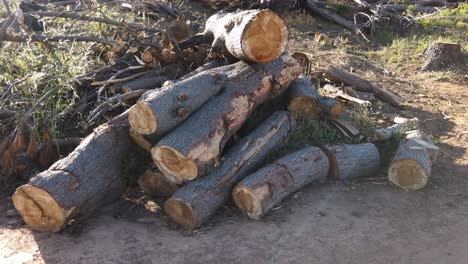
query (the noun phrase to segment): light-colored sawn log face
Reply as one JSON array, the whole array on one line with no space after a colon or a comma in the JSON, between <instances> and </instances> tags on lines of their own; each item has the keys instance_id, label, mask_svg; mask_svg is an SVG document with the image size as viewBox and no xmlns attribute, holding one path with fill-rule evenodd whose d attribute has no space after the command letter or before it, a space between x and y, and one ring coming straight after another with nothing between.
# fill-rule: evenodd
<instances>
[{"instance_id":1,"label":"light-colored sawn log face","mask_svg":"<svg viewBox=\"0 0 468 264\"><path fill-rule=\"evenodd\" d=\"M432 162L437 158L438 147L434 145L431 139L425 134L420 131L414 131L406 136L401 142L394 158L389 166L388 175L389 181L400 188L407 191L412 191L422 189L427 183L431 172Z\"/></svg>"},{"instance_id":2,"label":"light-colored sawn log face","mask_svg":"<svg viewBox=\"0 0 468 264\"><path fill-rule=\"evenodd\" d=\"M273 61L283 54L286 48L288 41L288 30L284 21L274 12L270 10L246 10L233 13L220 12L212 16L207 20L204 33L203 33L205 41L212 41L212 46L213 50L223 53L227 52L240 60L265 63Z\"/></svg>"},{"instance_id":3,"label":"light-colored sawn log face","mask_svg":"<svg viewBox=\"0 0 468 264\"><path fill-rule=\"evenodd\" d=\"M233 186L246 175L250 173L260 165L266 157L269 152L284 143L293 132L295 125L295 121L290 115L283 111L275 112L275 113L262 123L253 131L243 138L233 147L226 153L220 166L204 178L192 182L180 188L165 204L165 212L169 215L171 219L187 228L196 228L208 220L213 213L229 199Z\"/></svg>"},{"instance_id":4,"label":"light-colored sawn log face","mask_svg":"<svg viewBox=\"0 0 468 264\"><path fill-rule=\"evenodd\" d=\"M270 210L275 205L279 203L291 194L306 185L315 181L322 182L327 178L330 165L327 157L323 151L317 147L310 147L287 155L266 166L253 174L249 175L236 186L232 192L232 196L236 205L250 217L254 219L258 219Z\"/></svg>"},{"instance_id":5,"label":"light-colored sawn log face","mask_svg":"<svg viewBox=\"0 0 468 264\"><path fill-rule=\"evenodd\" d=\"M229 80L223 93L219 94L202 107L187 120L170 133L161 139L152 149L152 157L158 167L169 180L179 184L185 181L189 181L206 174L218 163L218 159L227 141L242 125L254 109L269 98L279 95L295 80L302 70L297 61L288 55L284 55L273 62L265 65L254 64L249 66L250 71L245 74Z\"/></svg>"}]
</instances>

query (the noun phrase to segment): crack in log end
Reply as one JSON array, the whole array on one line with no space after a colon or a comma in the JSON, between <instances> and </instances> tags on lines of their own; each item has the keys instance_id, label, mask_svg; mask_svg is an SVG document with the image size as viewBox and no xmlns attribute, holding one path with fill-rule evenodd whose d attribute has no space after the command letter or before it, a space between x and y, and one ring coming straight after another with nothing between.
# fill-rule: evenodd
<instances>
[{"instance_id":1,"label":"crack in log end","mask_svg":"<svg viewBox=\"0 0 468 264\"><path fill-rule=\"evenodd\" d=\"M192 207L192 206L181 199L175 198L171 198L166 201L164 205L164 210L170 217L173 220L184 227L193 229L199 226L199 219L198 215L197 210Z\"/></svg>"},{"instance_id":2,"label":"crack in log end","mask_svg":"<svg viewBox=\"0 0 468 264\"><path fill-rule=\"evenodd\" d=\"M157 129L157 120L154 114L151 109L146 103L142 102L137 102L132 108L129 112L128 119L131 127L139 134L146 135L154 133Z\"/></svg>"},{"instance_id":3,"label":"crack in log end","mask_svg":"<svg viewBox=\"0 0 468 264\"><path fill-rule=\"evenodd\" d=\"M242 184L239 184L234 188L232 196L237 207L242 211L246 212L251 217L255 219L259 219L260 215L262 214L262 210L260 201L255 195L253 190Z\"/></svg>"},{"instance_id":4,"label":"crack in log end","mask_svg":"<svg viewBox=\"0 0 468 264\"><path fill-rule=\"evenodd\" d=\"M161 172L171 181L177 184L182 184L186 180L191 180L197 177L198 173L198 168L192 158L185 156L178 151L170 147L166 146L154 146L151 150L152 157L155 163Z\"/></svg>"},{"instance_id":5,"label":"crack in log end","mask_svg":"<svg viewBox=\"0 0 468 264\"><path fill-rule=\"evenodd\" d=\"M328 175L328 179L334 181L339 181L341 177L339 172L338 163L334 153L336 153L337 150L341 151L342 147L341 146L341 150L339 150L338 145L334 146L329 145L319 146L326 155L329 160L330 167Z\"/></svg>"},{"instance_id":6,"label":"crack in log end","mask_svg":"<svg viewBox=\"0 0 468 264\"><path fill-rule=\"evenodd\" d=\"M54 198L46 191L37 187L30 185L23 185L16 190L12 197L13 202L15 207L22 216L26 224L33 229L38 231L53 232L55 233L61 231L65 225L65 218L73 212L73 208L67 211L60 207Z\"/></svg>"},{"instance_id":7,"label":"crack in log end","mask_svg":"<svg viewBox=\"0 0 468 264\"><path fill-rule=\"evenodd\" d=\"M406 191L411 191L418 190L422 188L427 184L428 180L428 174L425 170L419 163L414 160L408 159L403 159L392 162L392 163L389 169L388 178L392 183Z\"/></svg>"},{"instance_id":8,"label":"crack in log end","mask_svg":"<svg viewBox=\"0 0 468 264\"><path fill-rule=\"evenodd\" d=\"M249 22L242 33L241 42L241 46L242 50L247 57L253 61L263 63L270 62L274 60L284 53L285 50L288 43L288 31L285 22L274 12L267 10L262 10Z\"/></svg>"}]
</instances>

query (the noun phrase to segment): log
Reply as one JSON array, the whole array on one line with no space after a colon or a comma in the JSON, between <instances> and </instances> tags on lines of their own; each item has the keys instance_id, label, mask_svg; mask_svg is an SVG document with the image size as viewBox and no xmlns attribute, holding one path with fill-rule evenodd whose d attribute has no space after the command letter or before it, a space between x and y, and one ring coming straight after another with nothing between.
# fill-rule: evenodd
<instances>
[{"instance_id":1,"label":"log","mask_svg":"<svg viewBox=\"0 0 468 264\"><path fill-rule=\"evenodd\" d=\"M419 121L418 118L413 118L411 119L407 119L403 122L394 125L386 128L382 128L376 129L374 136L374 141L383 141L391 139L394 136L398 134L402 134L417 127Z\"/></svg>"},{"instance_id":2,"label":"log","mask_svg":"<svg viewBox=\"0 0 468 264\"><path fill-rule=\"evenodd\" d=\"M138 133L131 128L129 130L130 139L131 138L135 144L141 148L149 153L151 152L151 149L153 145L151 142L152 142L152 140L144 135L142 135Z\"/></svg>"},{"instance_id":3,"label":"log","mask_svg":"<svg viewBox=\"0 0 468 264\"><path fill-rule=\"evenodd\" d=\"M328 177L331 180L339 181L340 180L349 180L354 178L371 176L376 174L380 166L380 156L378 151L374 144L370 143L365 143L361 144L326 145L321 147L328 157L330 162L330 169Z\"/></svg>"},{"instance_id":4,"label":"log","mask_svg":"<svg viewBox=\"0 0 468 264\"><path fill-rule=\"evenodd\" d=\"M204 71L195 75L164 86L160 89L147 92L142 97L135 105L129 113L129 119L130 125L134 131L142 135L148 135L149 138L156 140L186 119L197 109L212 97L221 91L229 80L246 74L251 71L251 67L242 61L237 63Z\"/></svg>"},{"instance_id":5,"label":"log","mask_svg":"<svg viewBox=\"0 0 468 264\"><path fill-rule=\"evenodd\" d=\"M438 148L427 135L420 131L414 131L406 136L400 143L394 158L391 163L388 170L388 180L398 187L406 191L413 191L421 189L427 184L431 171L432 164L435 160L437 156Z\"/></svg>"},{"instance_id":6,"label":"log","mask_svg":"<svg viewBox=\"0 0 468 264\"><path fill-rule=\"evenodd\" d=\"M368 101L362 100L360 99L347 94L340 89L332 85L326 84L323 88L327 95L331 97L336 98L350 102L360 105L369 105L372 104Z\"/></svg>"},{"instance_id":7,"label":"log","mask_svg":"<svg viewBox=\"0 0 468 264\"><path fill-rule=\"evenodd\" d=\"M301 75L293 84L289 90L289 95L290 101L288 106L288 110L295 116L322 116L334 118L338 116L342 113L343 109L343 105L339 102L331 98L319 95L315 87L308 78L303 75Z\"/></svg>"},{"instance_id":8,"label":"log","mask_svg":"<svg viewBox=\"0 0 468 264\"><path fill-rule=\"evenodd\" d=\"M165 179L161 173L154 166L150 166L138 180L138 183L141 189L146 193L153 196L160 196L167 197L173 195L179 188L179 186Z\"/></svg>"},{"instance_id":9,"label":"log","mask_svg":"<svg viewBox=\"0 0 468 264\"><path fill-rule=\"evenodd\" d=\"M90 214L100 206L119 197L125 186L125 181L122 176L121 163L126 158L131 144L128 133L128 111L98 127L87 137L81 143L75 150L66 157L56 162L47 170L30 179L28 183L17 188L12 198L14 204L26 223L31 229L39 231L60 232L69 222L77 217L84 217Z\"/></svg>"},{"instance_id":10,"label":"log","mask_svg":"<svg viewBox=\"0 0 468 264\"><path fill-rule=\"evenodd\" d=\"M245 176L257 168L263 161L267 157L268 153L284 143L292 133L295 127L295 122L293 118L284 111L279 111L272 114L268 119L263 122L253 131L243 138L227 152L220 166L215 169L212 173L201 179L192 182L182 187L165 203L164 208L170 218L184 227L193 229L198 227L207 221L211 215L229 199L233 186Z\"/></svg>"},{"instance_id":11,"label":"log","mask_svg":"<svg viewBox=\"0 0 468 264\"><path fill-rule=\"evenodd\" d=\"M468 71L468 60L466 56L462 53L462 49L460 44L448 43L437 42L433 42L425 51L426 61L422 67L422 71L427 71L446 70L450 69L458 71Z\"/></svg>"},{"instance_id":12,"label":"log","mask_svg":"<svg viewBox=\"0 0 468 264\"><path fill-rule=\"evenodd\" d=\"M308 78L301 74L294 82L288 90L289 94L289 100L288 111L295 116L306 116L304 117L313 116L319 116L318 98L320 97L317 91Z\"/></svg>"},{"instance_id":13,"label":"log","mask_svg":"<svg viewBox=\"0 0 468 264\"><path fill-rule=\"evenodd\" d=\"M193 36L197 41L189 39L185 42L178 44L182 48L187 48L196 44L198 40L207 43L211 43L212 51L234 57L240 60L263 63L272 62L285 52L288 41L288 30L285 23L274 11L266 10L247 10L230 13L222 11L211 16L207 21L205 27L205 31L200 35Z\"/></svg>"},{"instance_id":14,"label":"log","mask_svg":"<svg viewBox=\"0 0 468 264\"><path fill-rule=\"evenodd\" d=\"M352 21L345 18L328 9L320 7L316 4L314 0L307 0L306 2L307 6L310 11L311 12L320 16L326 19L344 27L356 34L360 34L363 35L361 31L357 25Z\"/></svg>"},{"instance_id":15,"label":"log","mask_svg":"<svg viewBox=\"0 0 468 264\"><path fill-rule=\"evenodd\" d=\"M365 92L372 92L378 98L383 101L391 104L397 107L401 106L401 99L397 96L391 92L382 87L382 88L378 87L374 85L368 81L357 76L344 70L332 66L327 69L326 73L327 77L336 81L355 87L357 90Z\"/></svg>"},{"instance_id":16,"label":"log","mask_svg":"<svg viewBox=\"0 0 468 264\"><path fill-rule=\"evenodd\" d=\"M210 169L216 165L223 149L228 140L242 125L246 120L251 112L259 105L268 99L283 93L302 71L296 60L289 56L285 55L271 63L264 65L252 65L248 67L250 71L238 76L227 83L223 93L219 94L201 108L187 120L170 133L164 137L153 147L151 151L154 162L165 176L175 183L179 184L207 174ZM203 120L203 124L199 123Z\"/></svg>"},{"instance_id":17,"label":"log","mask_svg":"<svg viewBox=\"0 0 468 264\"><path fill-rule=\"evenodd\" d=\"M315 181L323 182L327 177L330 165L327 157L321 149L316 147L309 147L302 150L292 153L281 158L266 166L253 174L249 175L234 188L232 195L234 201L237 207L248 215L251 219L258 219L291 194L303 187Z\"/></svg>"}]
</instances>

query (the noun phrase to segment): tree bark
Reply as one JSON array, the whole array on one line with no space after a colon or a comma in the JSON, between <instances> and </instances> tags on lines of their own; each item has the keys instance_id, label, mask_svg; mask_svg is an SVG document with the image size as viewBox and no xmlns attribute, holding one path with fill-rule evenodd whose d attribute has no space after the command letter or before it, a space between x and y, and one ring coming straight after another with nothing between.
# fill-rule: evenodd
<instances>
[{"instance_id":1,"label":"tree bark","mask_svg":"<svg viewBox=\"0 0 468 264\"><path fill-rule=\"evenodd\" d=\"M264 63L273 61L283 54L286 49L288 41L288 30L284 21L273 11L264 9L265 10L250 10L238 11L233 13L219 12L212 16L207 20L203 34L194 36L194 38L206 43L211 43L213 51L233 57L245 61ZM178 45L182 48L186 48L198 43L187 43L192 41L190 39Z\"/></svg>"},{"instance_id":2,"label":"tree bark","mask_svg":"<svg viewBox=\"0 0 468 264\"><path fill-rule=\"evenodd\" d=\"M407 135L401 142L394 158L389 167L388 176L388 180L403 190L410 191L418 190L422 188L427 184L431 172L432 162L437 158L438 147L434 145L431 139L425 134L420 131L416 131Z\"/></svg>"},{"instance_id":3,"label":"tree bark","mask_svg":"<svg viewBox=\"0 0 468 264\"><path fill-rule=\"evenodd\" d=\"M230 80L238 78L251 71L251 67L242 61L238 63L204 71L198 74L163 87L157 90L152 90L144 94L140 100L132 109L129 114L129 121L131 126L134 131L142 135L146 135L153 140L156 140L185 120L197 109L211 98L221 91Z\"/></svg>"},{"instance_id":4,"label":"tree bark","mask_svg":"<svg viewBox=\"0 0 468 264\"><path fill-rule=\"evenodd\" d=\"M357 76L344 70L339 69L335 67L330 67L326 72L327 77L336 81L355 87L357 90L365 92L372 92L378 98L383 101L391 104L395 106L399 107L401 103L401 99L397 96L384 88L380 88L372 84L368 81Z\"/></svg>"},{"instance_id":5,"label":"tree bark","mask_svg":"<svg viewBox=\"0 0 468 264\"><path fill-rule=\"evenodd\" d=\"M118 198L125 186L125 181L122 177L121 163L126 156L131 143L128 134L128 111L95 129L93 133L83 140L79 146L66 157L56 162L47 170L30 179L28 183L17 188L13 196L13 201L16 208L22 216L27 225L32 229L40 231L59 232L74 218L87 216L104 204Z\"/></svg>"},{"instance_id":6,"label":"tree bark","mask_svg":"<svg viewBox=\"0 0 468 264\"><path fill-rule=\"evenodd\" d=\"M214 98L201 108L186 121L160 140L157 145L152 148L151 152L154 161L163 174L170 180L179 184L185 181L189 181L201 176L206 175L209 170L218 163L218 159L227 141L242 125L250 114L256 107L270 98L281 94L295 80L302 70L295 59L289 56L283 56L273 62L265 65L252 65L248 67L248 71L227 83L224 92ZM200 124L201 119L204 123Z\"/></svg>"},{"instance_id":7,"label":"tree bark","mask_svg":"<svg viewBox=\"0 0 468 264\"><path fill-rule=\"evenodd\" d=\"M330 161L329 179L337 181L342 180L347 180L359 177L365 177L375 175L380 167L380 155L374 144L370 143L365 143L361 144L325 145L322 148L327 155Z\"/></svg>"},{"instance_id":8,"label":"tree bark","mask_svg":"<svg viewBox=\"0 0 468 264\"><path fill-rule=\"evenodd\" d=\"M247 136L243 138L233 147L227 152L220 166L215 169L211 174L199 180L191 182L178 190L164 205L165 212L169 215L172 220L187 228L197 228L209 219L211 215L229 199L233 186L246 175L256 169L263 161L267 157L268 153L278 147L285 142L292 133L295 127L295 122L293 118L284 111L279 111L274 113Z\"/></svg>"},{"instance_id":9,"label":"tree bark","mask_svg":"<svg viewBox=\"0 0 468 264\"><path fill-rule=\"evenodd\" d=\"M434 42L428 47L424 53L426 56L426 60L422 68L423 71L446 70L450 69L454 70L463 71L468 71L468 61L465 55L461 51L461 45L452 43L448 43Z\"/></svg>"},{"instance_id":10,"label":"tree bark","mask_svg":"<svg viewBox=\"0 0 468 264\"><path fill-rule=\"evenodd\" d=\"M250 218L258 219L268 212L275 205L282 201L291 194L303 187L315 181L323 182L327 177L330 165L327 157L321 149L316 147L309 147L302 150L292 153L281 158L266 166L253 174L249 175L236 186L232 193L234 201L238 208L247 213Z\"/></svg>"},{"instance_id":11,"label":"tree bark","mask_svg":"<svg viewBox=\"0 0 468 264\"><path fill-rule=\"evenodd\" d=\"M165 179L159 171L154 166L150 166L138 180L138 183L142 190L146 193L153 196L160 196L167 197L173 195L179 188L179 186Z\"/></svg>"},{"instance_id":12,"label":"tree bark","mask_svg":"<svg viewBox=\"0 0 468 264\"><path fill-rule=\"evenodd\" d=\"M385 128L380 128L375 130L374 139L376 141L383 141L391 139L395 135L404 133L409 130L415 129L417 126L419 121L418 118L414 118L410 119L407 119L406 122L401 123Z\"/></svg>"}]
</instances>

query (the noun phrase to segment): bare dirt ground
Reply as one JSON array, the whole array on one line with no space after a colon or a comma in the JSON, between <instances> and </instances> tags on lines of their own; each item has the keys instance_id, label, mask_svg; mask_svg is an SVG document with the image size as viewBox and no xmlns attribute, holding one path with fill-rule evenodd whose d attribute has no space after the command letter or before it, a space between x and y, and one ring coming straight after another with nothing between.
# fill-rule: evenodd
<instances>
[{"instance_id":1,"label":"bare dirt ground","mask_svg":"<svg viewBox=\"0 0 468 264\"><path fill-rule=\"evenodd\" d=\"M386 106L376 109L384 121L395 114L409 117L418 116L423 130L432 134L438 141L441 151L438 161L434 164L432 176L426 188L420 191L408 193L397 190L387 182L384 167L380 175L351 182L310 186L293 195L260 221L248 220L231 206L223 208L202 228L193 232L184 232L172 224L161 212L151 213L144 209L143 203L123 199L104 208L91 218L66 230L61 234L49 234L34 232L29 230L14 209L8 194L3 194L0 206L0 263L221 263L436 263L465 264L468 258L468 157L466 149L468 141L468 102L466 94L468 89L466 76L452 76L446 78L446 73L420 73L414 68L395 74L388 74L378 68L370 68L362 59L335 51L326 51L316 57L335 61L342 65L352 65L358 73L378 82L407 99L405 110L401 111ZM291 49L311 50L313 45L302 39L293 39ZM299 32L311 29L301 29L300 25L294 28Z\"/></svg>"}]
</instances>

